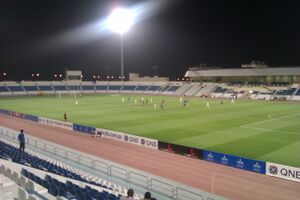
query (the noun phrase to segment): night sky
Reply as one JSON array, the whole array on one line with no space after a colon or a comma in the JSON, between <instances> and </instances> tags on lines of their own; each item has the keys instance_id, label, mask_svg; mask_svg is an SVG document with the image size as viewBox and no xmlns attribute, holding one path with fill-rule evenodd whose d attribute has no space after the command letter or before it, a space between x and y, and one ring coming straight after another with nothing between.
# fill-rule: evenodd
<instances>
[{"instance_id":1,"label":"night sky","mask_svg":"<svg viewBox=\"0 0 300 200\"><path fill-rule=\"evenodd\" d=\"M4 0L0 2L0 79L4 71L7 75L6 79L17 80L31 80L31 73L40 73L40 80L52 80L55 73L63 73L66 68L82 70L86 79L91 80L93 74L105 77L108 73L115 76L120 74L120 36L108 30L102 30L97 25L117 6L135 7L139 5L145 5L140 19L124 37L124 48L125 76L130 72L136 72L144 76L153 75L153 66L157 66L157 76L182 77L188 68L205 62L208 66L217 66L225 68L235 68L255 60L265 61L269 66L279 66L300 65L300 1L278 0L241 0L237 1L225 0L182 0L132 1L58 0L28 0L24 1Z\"/></svg>"}]
</instances>

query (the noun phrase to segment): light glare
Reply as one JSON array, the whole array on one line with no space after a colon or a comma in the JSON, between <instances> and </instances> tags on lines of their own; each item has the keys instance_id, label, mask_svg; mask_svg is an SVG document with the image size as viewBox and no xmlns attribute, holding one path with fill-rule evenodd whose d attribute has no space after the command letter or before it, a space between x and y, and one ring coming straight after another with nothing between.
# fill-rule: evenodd
<instances>
[{"instance_id":1,"label":"light glare","mask_svg":"<svg viewBox=\"0 0 300 200\"><path fill-rule=\"evenodd\" d=\"M133 13L130 10L122 8L116 8L116 10L115 8L110 16L109 15L108 21L108 25L111 30L120 34L122 34L128 31L131 26L132 26L134 17Z\"/></svg>"}]
</instances>

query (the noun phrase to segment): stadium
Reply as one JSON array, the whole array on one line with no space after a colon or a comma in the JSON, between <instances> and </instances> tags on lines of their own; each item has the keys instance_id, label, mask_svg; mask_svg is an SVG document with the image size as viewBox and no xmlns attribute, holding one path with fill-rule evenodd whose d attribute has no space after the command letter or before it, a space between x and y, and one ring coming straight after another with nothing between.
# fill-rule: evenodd
<instances>
[{"instance_id":1,"label":"stadium","mask_svg":"<svg viewBox=\"0 0 300 200\"><path fill-rule=\"evenodd\" d=\"M296 31L280 28L280 22L271 31L258 23L268 18L269 9L276 11L274 16L285 13L281 20L293 26L294 15L290 5L274 3L272 8L265 9L264 3L241 5L210 1L189 4L172 1L140 1L100 2L44 2L44 5L29 1L25 4L14 3L3 5L2 11L4 18L0 23L3 27L4 37L0 37L0 86L0 200L186 200L263 200L267 199L282 200L296 200L300 198L300 66L292 64L299 62L292 37ZM261 61L252 61L248 64L236 64L260 56L271 62L271 66ZM215 63L217 67L204 64L193 65L203 59ZM154 74L149 75L149 65ZM291 9L282 10L284 5ZM287 40L280 39L285 34ZM162 72L157 75L158 67ZM99 21L99 7L101 16Z\"/></svg>"},{"instance_id":2,"label":"stadium","mask_svg":"<svg viewBox=\"0 0 300 200\"><path fill-rule=\"evenodd\" d=\"M112 81L106 82L102 81L92 82L77 80L65 81L25 81L21 82L3 81L0 86L1 96L1 158L23 164L26 168L16 167L20 172L11 171L10 162L4 162L1 171L13 181L24 176L32 184L29 189L44 187L42 177L56 179L52 173L71 178L66 170L83 170L76 179L84 183L86 191L93 184L105 188L104 194L110 195L109 198L115 198L130 187L141 188L134 198L139 199L146 188L161 199L221 199L231 198L236 199L269 198L278 199L287 198L294 199L298 194L299 152L297 142L299 138L299 101L300 93L299 84L292 82L260 83L245 82L234 80L230 82L190 82L152 81L142 82L128 81L124 82ZM30 150L27 155L37 157L37 161L26 160L14 149L11 153L7 152L7 148L16 148L16 137L18 129L25 129L28 134L27 146ZM58 168L64 168L64 172L47 169L43 163L47 161ZM252 197L250 193L236 192L233 187L240 191L247 190L250 183L256 192ZM60 195L62 191L48 186L49 195ZM276 185L290 185L271 192L264 192L270 187L279 187ZM278 174L272 173L273 168L286 169ZM46 169L47 173L31 171L35 168ZM231 182L230 189L223 182L227 180ZM210 73L209 68L198 72ZM249 180L240 180L244 176L248 176ZM196 71L186 71L186 76ZM113 153L106 153L107 147ZM68 119L63 119L66 112ZM139 151L134 154L130 151ZM184 178L177 174L182 173ZM80 195L85 195L82 190ZM262 182L268 182L263 186Z\"/></svg>"}]
</instances>

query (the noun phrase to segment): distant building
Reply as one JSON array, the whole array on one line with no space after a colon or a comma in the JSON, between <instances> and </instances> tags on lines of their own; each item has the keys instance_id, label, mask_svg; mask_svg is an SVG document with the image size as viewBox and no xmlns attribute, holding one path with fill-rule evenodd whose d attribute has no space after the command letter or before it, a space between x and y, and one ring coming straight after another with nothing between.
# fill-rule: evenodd
<instances>
[{"instance_id":1,"label":"distant building","mask_svg":"<svg viewBox=\"0 0 300 200\"><path fill-rule=\"evenodd\" d=\"M139 73L129 73L129 81L144 82L142 81L152 82L167 81L169 81L169 78L167 77L157 77L159 76L149 77L150 76L141 77L140 78Z\"/></svg>"},{"instance_id":2,"label":"distant building","mask_svg":"<svg viewBox=\"0 0 300 200\"><path fill-rule=\"evenodd\" d=\"M65 73L65 79L68 81L72 81L70 80L75 81L81 81L82 79L82 71L80 70L66 70Z\"/></svg>"},{"instance_id":3,"label":"distant building","mask_svg":"<svg viewBox=\"0 0 300 200\"><path fill-rule=\"evenodd\" d=\"M269 66L267 65L262 61L252 61L251 63L247 64L242 64L241 67L244 68L266 68Z\"/></svg>"},{"instance_id":4,"label":"distant building","mask_svg":"<svg viewBox=\"0 0 300 200\"><path fill-rule=\"evenodd\" d=\"M265 63L261 62L254 62L254 61L249 64L243 64L241 68L219 69L212 69L208 68L204 69L198 68L197 70L195 67L191 68L185 73L185 77L189 77L191 81L199 81L220 82L234 82L239 81L248 82L253 81L269 83L275 82L296 83L300 83L300 66L280 67L268 67Z\"/></svg>"}]
</instances>

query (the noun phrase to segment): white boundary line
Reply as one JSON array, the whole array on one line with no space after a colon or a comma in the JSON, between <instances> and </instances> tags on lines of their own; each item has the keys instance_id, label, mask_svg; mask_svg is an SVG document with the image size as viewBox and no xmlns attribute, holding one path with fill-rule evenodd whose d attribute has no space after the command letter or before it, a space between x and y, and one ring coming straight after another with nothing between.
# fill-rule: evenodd
<instances>
[{"instance_id":1,"label":"white boundary line","mask_svg":"<svg viewBox=\"0 0 300 200\"><path fill-rule=\"evenodd\" d=\"M286 131L282 131L273 129L265 128L254 127L248 126L240 126L240 128L252 129L255 130L270 131L279 133L283 133L288 134L297 135L299 136L300 134L296 133L297 132Z\"/></svg>"},{"instance_id":2,"label":"white boundary line","mask_svg":"<svg viewBox=\"0 0 300 200\"><path fill-rule=\"evenodd\" d=\"M270 131L280 133L282 133L296 135L300 135L296 132L288 131L284 131L273 129L267 128L263 128L252 126L250 125L252 125L268 122L279 120L292 117L299 115L300 115L300 113L296 113L294 114L288 115L276 118L268 119L269 120L264 120L256 122L243 125L240 126L240 128L244 128L249 129L265 131Z\"/></svg>"},{"instance_id":3,"label":"white boundary line","mask_svg":"<svg viewBox=\"0 0 300 200\"><path fill-rule=\"evenodd\" d=\"M267 122L274 121L287 118L292 117L298 115L300 115L300 113L296 113L294 114L288 115L276 118L268 119L269 120L264 120L252 123L246 124L239 127L245 127L256 124Z\"/></svg>"}]
</instances>

